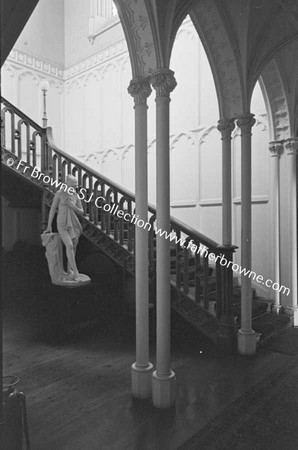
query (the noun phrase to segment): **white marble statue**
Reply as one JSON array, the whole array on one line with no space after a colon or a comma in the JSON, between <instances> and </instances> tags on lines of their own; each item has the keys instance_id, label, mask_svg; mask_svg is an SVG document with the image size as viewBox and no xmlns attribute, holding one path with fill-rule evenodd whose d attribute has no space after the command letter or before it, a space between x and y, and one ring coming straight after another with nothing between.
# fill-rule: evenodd
<instances>
[{"instance_id":1,"label":"white marble statue","mask_svg":"<svg viewBox=\"0 0 298 450\"><path fill-rule=\"evenodd\" d=\"M76 284L74 285L90 282L90 278L86 275L79 273L77 267L75 259L76 248L78 243L79 238L82 232L82 227L77 216L83 214L83 208L80 200L75 190L77 186L77 179L73 176L69 174L66 178L66 183L67 189L63 190L58 190L55 195L50 210L47 227L41 236L42 243L46 248L46 253L51 279L53 284L65 285ZM67 272L64 271L63 265L62 242L64 243L66 249L67 261ZM52 222L57 209L58 209L57 220L57 225L58 233L52 233Z\"/></svg>"}]
</instances>

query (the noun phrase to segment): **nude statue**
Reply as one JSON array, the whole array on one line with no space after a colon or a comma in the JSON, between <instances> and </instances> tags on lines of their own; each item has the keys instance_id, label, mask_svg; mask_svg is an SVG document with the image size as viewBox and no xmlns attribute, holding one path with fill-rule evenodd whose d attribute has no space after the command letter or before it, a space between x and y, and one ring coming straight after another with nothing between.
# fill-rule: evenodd
<instances>
[{"instance_id":1,"label":"nude statue","mask_svg":"<svg viewBox=\"0 0 298 450\"><path fill-rule=\"evenodd\" d=\"M55 195L51 206L48 220L48 224L41 237L43 244L46 248L46 256L48 260L51 277L54 284L63 284L70 281L79 282L83 282L90 281L90 278L85 275L79 273L75 259L76 250L79 239L82 232L82 227L77 215L82 215L84 211L80 200L75 190L77 186L77 179L73 176L69 174L66 178L66 191L58 190ZM58 208L57 221L57 227L59 235L66 248L67 262L67 273L63 269L63 264L61 260L61 252L59 248L59 241L58 236L52 233L52 221Z\"/></svg>"}]
</instances>

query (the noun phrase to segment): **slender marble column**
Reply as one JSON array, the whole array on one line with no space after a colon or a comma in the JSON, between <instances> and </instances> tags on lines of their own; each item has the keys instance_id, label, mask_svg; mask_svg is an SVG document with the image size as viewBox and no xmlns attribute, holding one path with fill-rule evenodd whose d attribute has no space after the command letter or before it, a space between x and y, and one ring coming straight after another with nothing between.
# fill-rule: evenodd
<instances>
[{"instance_id":1,"label":"slender marble column","mask_svg":"<svg viewBox=\"0 0 298 450\"><path fill-rule=\"evenodd\" d=\"M252 250L251 233L252 224L251 219L251 197L252 193L251 184L252 173L251 164L251 129L255 122L254 114L248 114L241 117L237 120L237 124L241 130L241 230L241 266L247 270L251 269ZM247 355L252 355L256 353L257 334L252 328L252 287L251 278L242 274L241 277L241 328L238 333L238 350L240 354Z\"/></svg>"},{"instance_id":2,"label":"slender marble column","mask_svg":"<svg viewBox=\"0 0 298 450\"><path fill-rule=\"evenodd\" d=\"M222 241L223 245L230 246L232 242L232 192L231 188L232 184L231 177L232 179L231 158L231 134L235 126L234 119L220 119L218 122L218 129L221 133L222 138Z\"/></svg>"},{"instance_id":3,"label":"slender marble column","mask_svg":"<svg viewBox=\"0 0 298 450\"><path fill-rule=\"evenodd\" d=\"M273 204L273 216L274 238L274 282L281 284L280 283L280 157L283 151L283 141L273 141L269 143L269 149L271 153L272 161L272 168L273 184L272 188ZM274 310L278 315L282 308L280 298L280 291L275 291L275 299Z\"/></svg>"},{"instance_id":4,"label":"slender marble column","mask_svg":"<svg viewBox=\"0 0 298 450\"><path fill-rule=\"evenodd\" d=\"M170 311L171 307L170 290L170 241L163 236L157 236L157 262L156 266L157 276L157 343L156 370L153 374L152 381L152 393L154 406L161 408L169 408L175 403L175 375L170 366ZM156 192L157 196L157 227L163 231L170 232L170 197L169 142L169 114L170 92L176 87L176 81L174 77L174 73L168 69L155 71L152 76L152 85L156 92L156 166L157 188Z\"/></svg>"},{"instance_id":5,"label":"slender marble column","mask_svg":"<svg viewBox=\"0 0 298 450\"><path fill-rule=\"evenodd\" d=\"M132 366L131 373L132 395L137 398L145 399L151 397L152 389L152 382L151 382L153 367L149 360L149 287L148 264L148 232L145 228L136 226L135 231L135 266L136 288L136 361ZM130 83L128 91L134 98L135 120L135 181L136 213L143 222L148 223L148 199L147 166L147 98L151 92L150 84L147 79L133 79Z\"/></svg>"},{"instance_id":6,"label":"slender marble column","mask_svg":"<svg viewBox=\"0 0 298 450\"><path fill-rule=\"evenodd\" d=\"M290 209L289 211L290 215L289 219L291 223L291 293L292 303L291 308L293 311L293 325L298 328L298 306L297 291L298 287L297 260L297 164L298 142L297 136L286 140L284 144L289 158L289 187Z\"/></svg>"}]
</instances>

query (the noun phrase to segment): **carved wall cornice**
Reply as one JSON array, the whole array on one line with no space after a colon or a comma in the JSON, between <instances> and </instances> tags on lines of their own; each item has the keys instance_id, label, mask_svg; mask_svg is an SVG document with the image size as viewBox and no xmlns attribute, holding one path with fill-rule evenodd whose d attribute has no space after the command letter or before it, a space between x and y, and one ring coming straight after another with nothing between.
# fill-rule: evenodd
<instances>
[{"instance_id":1,"label":"carved wall cornice","mask_svg":"<svg viewBox=\"0 0 298 450\"><path fill-rule=\"evenodd\" d=\"M49 76L57 78L60 80L64 80L64 71L62 66L56 65L47 61L47 60L34 56L14 48L10 53L7 59L8 63L14 63L20 66L39 72L40 74Z\"/></svg>"}]
</instances>

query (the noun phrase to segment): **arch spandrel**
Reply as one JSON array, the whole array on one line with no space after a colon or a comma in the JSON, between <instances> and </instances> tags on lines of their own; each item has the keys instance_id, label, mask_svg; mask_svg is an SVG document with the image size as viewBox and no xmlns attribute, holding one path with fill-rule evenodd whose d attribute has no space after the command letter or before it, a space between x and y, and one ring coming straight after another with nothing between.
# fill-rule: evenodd
<instances>
[{"instance_id":1,"label":"arch spandrel","mask_svg":"<svg viewBox=\"0 0 298 450\"><path fill-rule=\"evenodd\" d=\"M157 62L156 52L154 42L153 35L146 5L144 0L113 0L117 7L117 8L126 39L130 56L132 67L132 74L134 78L148 77L156 70Z\"/></svg>"},{"instance_id":2,"label":"arch spandrel","mask_svg":"<svg viewBox=\"0 0 298 450\"><path fill-rule=\"evenodd\" d=\"M224 21L222 15L219 11L214 0L203 0L195 4L190 15L194 25L197 30L207 55L213 75L218 98L220 117L236 117L242 114L248 110L245 100L245 96L243 90L243 85L240 68L240 62L235 48L232 44L232 38Z\"/></svg>"},{"instance_id":3,"label":"arch spandrel","mask_svg":"<svg viewBox=\"0 0 298 450\"><path fill-rule=\"evenodd\" d=\"M273 133L272 140L280 140L287 139L291 135L289 110L285 91L279 71L275 60L273 59L263 70L260 78L261 86L266 92L266 96L268 100L270 111L269 111L271 118Z\"/></svg>"}]
</instances>

